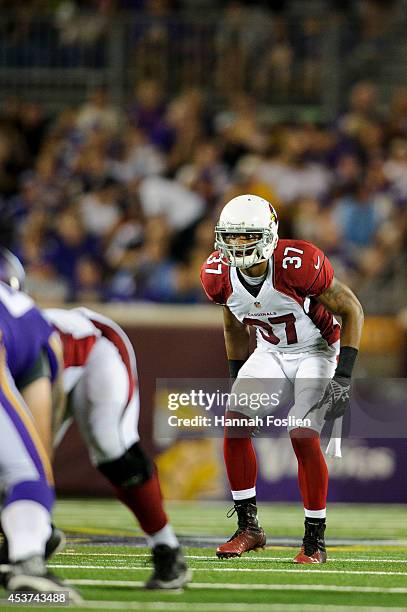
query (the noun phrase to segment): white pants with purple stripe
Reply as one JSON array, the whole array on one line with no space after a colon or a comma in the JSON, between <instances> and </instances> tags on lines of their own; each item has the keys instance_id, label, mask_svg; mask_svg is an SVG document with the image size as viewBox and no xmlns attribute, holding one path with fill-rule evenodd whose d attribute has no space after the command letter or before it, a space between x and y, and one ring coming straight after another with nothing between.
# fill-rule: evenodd
<instances>
[{"instance_id":1,"label":"white pants with purple stripe","mask_svg":"<svg viewBox=\"0 0 407 612\"><path fill-rule=\"evenodd\" d=\"M52 469L45 451L35 428L31 414L23 399L16 388L9 372L0 366L0 432L1 436L0 451L0 484L4 497L4 504L7 505L17 500L28 499L39 503L50 511L54 499Z\"/></svg>"}]
</instances>

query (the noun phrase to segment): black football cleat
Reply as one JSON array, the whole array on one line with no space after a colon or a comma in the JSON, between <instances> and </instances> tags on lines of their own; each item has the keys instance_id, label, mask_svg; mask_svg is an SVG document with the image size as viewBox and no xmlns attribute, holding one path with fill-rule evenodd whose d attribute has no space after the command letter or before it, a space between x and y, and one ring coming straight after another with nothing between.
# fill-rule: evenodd
<instances>
[{"instance_id":1,"label":"black football cleat","mask_svg":"<svg viewBox=\"0 0 407 612\"><path fill-rule=\"evenodd\" d=\"M52 524L51 527L52 529L51 534L46 544L45 553L45 559L48 560L52 556L63 550L66 544L66 538L64 532L63 532ZM3 533L3 540L0 546L0 564L5 564L9 563L8 552L8 544L7 539Z\"/></svg>"},{"instance_id":2,"label":"black football cleat","mask_svg":"<svg viewBox=\"0 0 407 612\"><path fill-rule=\"evenodd\" d=\"M59 529L53 525L51 525L52 531L50 536L46 544L45 551L45 559L48 560L54 555L62 551L66 544L66 537L63 531Z\"/></svg>"},{"instance_id":3,"label":"black football cleat","mask_svg":"<svg viewBox=\"0 0 407 612\"><path fill-rule=\"evenodd\" d=\"M66 546L66 538L64 533L53 525L51 525L52 531L50 536L46 544L45 553L45 560L48 560L50 557L59 552ZM3 533L3 540L0 546L0 586L5 586L5 580L6 572L1 566L6 566L9 564L8 547L7 539Z\"/></svg>"},{"instance_id":4,"label":"black football cleat","mask_svg":"<svg viewBox=\"0 0 407 612\"><path fill-rule=\"evenodd\" d=\"M74 603L78 604L82 602L82 599L78 592L68 584L61 581L58 578L48 571L44 559L39 555L34 555L26 559L13 564L8 564L8 570L4 577L5 588L11 592L58 593L66 593L69 599L67 603Z\"/></svg>"},{"instance_id":5,"label":"black football cleat","mask_svg":"<svg viewBox=\"0 0 407 612\"><path fill-rule=\"evenodd\" d=\"M257 505L249 503L247 504L236 504L231 512L228 513L228 519L236 512L238 517L238 529L228 541L224 544L219 546L216 551L217 558L225 558L240 557L243 553L251 551L256 551L264 548L266 543L266 537L263 529L259 526L257 516Z\"/></svg>"},{"instance_id":6,"label":"black football cleat","mask_svg":"<svg viewBox=\"0 0 407 612\"><path fill-rule=\"evenodd\" d=\"M325 563L327 560L327 556L324 537L324 533L326 527L325 523L317 522L313 522L312 519L305 519L305 532L303 540L303 544L300 551L294 559L294 563L303 564Z\"/></svg>"},{"instance_id":7,"label":"black football cleat","mask_svg":"<svg viewBox=\"0 0 407 612\"><path fill-rule=\"evenodd\" d=\"M145 589L179 589L186 585L192 579L192 573L187 566L181 548L172 548L165 544L155 545L152 551L152 558L154 569L152 576L148 580L145 585Z\"/></svg>"}]
</instances>

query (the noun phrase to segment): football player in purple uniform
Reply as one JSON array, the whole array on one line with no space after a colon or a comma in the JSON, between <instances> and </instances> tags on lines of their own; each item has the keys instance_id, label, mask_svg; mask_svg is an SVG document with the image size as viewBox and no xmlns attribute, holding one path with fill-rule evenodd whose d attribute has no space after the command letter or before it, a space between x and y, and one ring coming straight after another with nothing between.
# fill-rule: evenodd
<instances>
[{"instance_id":1,"label":"football player in purple uniform","mask_svg":"<svg viewBox=\"0 0 407 612\"><path fill-rule=\"evenodd\" d=\"M46 569L46 557L61 544L62 535L51 527L51 513L54 501L54 486L48 444L51 439L52 408L61 374L62 354L59 338L28 295L0 282L0 430L1 434L0 457L0 485L3 495L0 517L4 538L0 551L1 582L10 591L50 592L67 591L72 601L80 601L79 595L69 586L61 582ZM17 388L24 388L27 402ZM34 413L39 427L34 422Z\"/></svg>"}]
</instances>

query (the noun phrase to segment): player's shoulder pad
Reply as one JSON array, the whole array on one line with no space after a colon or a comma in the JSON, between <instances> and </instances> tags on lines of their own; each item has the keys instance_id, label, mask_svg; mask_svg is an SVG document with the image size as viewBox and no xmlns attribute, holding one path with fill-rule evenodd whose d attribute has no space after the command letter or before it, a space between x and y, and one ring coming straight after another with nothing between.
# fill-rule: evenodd
<instances>
[{"instance_id":1,"label":"player's shoulder pad","mask_svg":"<svg viewBox=\"0 0 407 612\"><path fill-rule=\"evenodd\" d=\"M72 335L73 338L82 338L88 336L99 336L100 332L95 327L91 321L83 315L79 308L68 309L50 308L43 311L47 320L60 332L64 334Z\"/></svg>"},{"instance_id":2,"label":"player's shoulder pad","mask_svg":"<svg viewBox=\"0 0 407 612\"><path fill-rule=\"evenodd\" d=\"M214 251L203 264L201 267L200 276L202 286L208 298L215 303L218 304L225 305L232 292L232 287L230 279L230 268L226 264L222 262L220 253L218 251Z\"/></svg>"},{"instance_id":3,"label":"player's shoulder pad","mask_svg":"<svg viewBox=\"0 0 407 612\"><path fill-rule=\"evenodd\" d=\"M284 282L295 288L302 296L318 295L330 286L333 278L333 269L328 259L320 248L309 242L303 240L285 239L280 239L274 253L274 262L276 281L284 279Z\"/></svg>"}]
</instances>

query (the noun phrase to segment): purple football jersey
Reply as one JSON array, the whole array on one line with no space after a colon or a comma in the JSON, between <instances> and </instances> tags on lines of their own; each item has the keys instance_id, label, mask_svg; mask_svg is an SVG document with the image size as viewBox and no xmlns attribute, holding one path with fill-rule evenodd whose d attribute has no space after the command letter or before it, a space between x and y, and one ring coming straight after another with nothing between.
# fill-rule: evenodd
<instances>
[{"instance_id":1,"label":"purple football jersey","mask_svg":"<svg viewBox=\"0 0 407 612\"><path fill-rule=\"evenodd\" d=\"M31 298L22 292L14 290L4 283L0 281L0 325L1 341L6 350L7 365L13 378L16 381L32 368L39 357L42 350L46 350L50 363L52 380L56 376L57 364L55 354L49 344L50 337L54 330L45 319Z\"/></svg>"}]
</instances>

